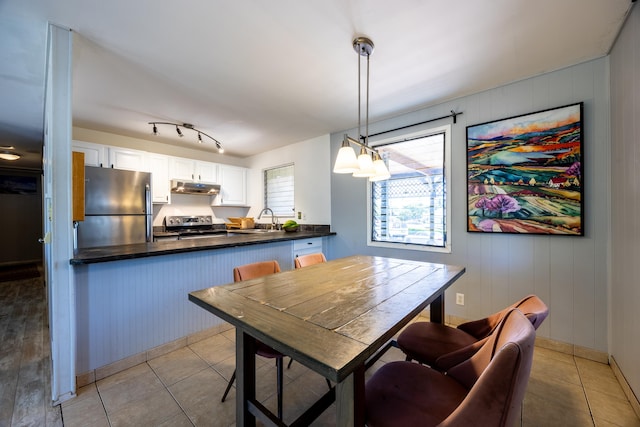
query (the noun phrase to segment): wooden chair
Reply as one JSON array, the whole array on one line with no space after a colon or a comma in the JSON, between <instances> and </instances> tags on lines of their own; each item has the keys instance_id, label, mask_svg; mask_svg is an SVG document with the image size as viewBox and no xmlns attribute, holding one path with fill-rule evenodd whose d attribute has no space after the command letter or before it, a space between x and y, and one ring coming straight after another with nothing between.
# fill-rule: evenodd
<instances>
[{"instance_id":1,"label":"wooden chair","mask_svg":"<svg viewBox=\"0 0 640 427\"><path fill-rule=\"evenodd\" d=\"M280 272L281 271L277 260L268 261L253 263L235 267L233 271L235 282L256 278ZM256 354L265 358L276 359L277 377L277 408L278 418L282 421L283 409L282 397L283 395L283 359L284 355L256 339ZM235 369L222 397L221 401L224 402L229 391L236 377L236 371Z\"/></svg>"},{"instance_id":2,"label":"wooden chair","mask_svg":"<svg viewBox=\"0 0 640 427\"><path fill-rule=\"evenodd\" d=\"M444 426L455 427L478 426L504 427L516 425L531 369L536 331L531 323L517 308L508 311L481 348L470 358L451 368L445 373L419 364L405 361L391 362L384 365L370 378L365 387L366 423L370 427L419 427Z\"/></svg>"},{"instance_id":3,"label":"wooden chair","mask_svg":"<svg viewBox=\"0 0 640 427\"><path fill-rule=\"evenodd\" d=\"M504 309L485 318L464 323L455 328L443 324L428 322L415 322L406 327L399 335L397 339L397 345L406 355L406 361L415 360L439 370L444 371L462 361L467 359L478 350L507 313L513 308L518 308L529 319L536 330L547 316L549 311L545 303L534 295L530 295Z\"/></svg>"},{"instance_id":4,"label":"wooden chair","mask_svg":"<svg viewBox=\"0 0 640 427\"><path fill-rule=\"evenodd\" d=\"M302 255L295 257L294 262L295 268L300 268L327 261L323 253L315 253L306 255Z\"/></svg>"}]
</instances>

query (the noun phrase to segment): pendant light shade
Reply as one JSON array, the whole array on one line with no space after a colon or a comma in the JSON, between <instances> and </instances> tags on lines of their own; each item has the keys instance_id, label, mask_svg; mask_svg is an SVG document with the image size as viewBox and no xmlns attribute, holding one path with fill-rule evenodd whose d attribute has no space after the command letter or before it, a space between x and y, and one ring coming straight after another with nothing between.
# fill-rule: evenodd
<instances>
[{"instance_id":1,"label":"pendant light shade","mask_svg":"<svg viewBox=\"0 0 640 427\"><path fill-rule=\"evenodd\" d=\"M361 146L360 154L358 157L358 161L359 169L353 173L353 177L371 177L375 175L375 171L372 160L371 156L365 148Z\"/></svg>"},{"instance_id":2,"label":"pendant light shade","mask_svg":"<svg viewBox=\"0 0 640 427\"><path fill-rule=\"evenodd\" d=\"M376 174L368 179L373 182L377 181L386 180L390 178L390 173L384 162L377 152L373 154L373 166Z\"/></svg>"},{"instance_id":3,"label":"pendant light shade","mask_svg":"<svg viewBox=\"0 0 640 427\"><path fill-rule=\"evenodd\" d=\"M338 153L334 166L333 173L352 173L358 170L359 168L358 160L357 160L354 149L350 146L349 141L347 135L345 135L342 145Z\"/></svg>"}]
</instances>

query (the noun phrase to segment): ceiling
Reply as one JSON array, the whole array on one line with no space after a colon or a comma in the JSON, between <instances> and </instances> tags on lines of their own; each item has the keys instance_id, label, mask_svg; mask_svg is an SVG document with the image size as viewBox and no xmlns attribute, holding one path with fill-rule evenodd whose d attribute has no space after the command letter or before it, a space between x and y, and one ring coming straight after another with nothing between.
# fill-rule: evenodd
<instances>
[{"instance_id":1,"label":"ceiling","mask_svg":"<svg viewBox=\"0 0 640 427\"><path fill-rule=\"evenodd\" d=\"M150 121L189 123L223 143L226 155L242 157L357 126L357 55L350 44L355 36L371 37L376 47L371 57L370 120L375 121L607 55L631 7L631 0L467 0L448 2L441 0L243 0L239 1L191 0L187 2L111 0L0 0L0 146L12 146L25 157L11 164L16 167L39 168L42 139L47 21L74 30L73 81L73 125L81 127L216 152L214 143L197 144L197 134L179 138L172 127L159 127L160 136L152 136Z\"/></svg>"}]
</instances>

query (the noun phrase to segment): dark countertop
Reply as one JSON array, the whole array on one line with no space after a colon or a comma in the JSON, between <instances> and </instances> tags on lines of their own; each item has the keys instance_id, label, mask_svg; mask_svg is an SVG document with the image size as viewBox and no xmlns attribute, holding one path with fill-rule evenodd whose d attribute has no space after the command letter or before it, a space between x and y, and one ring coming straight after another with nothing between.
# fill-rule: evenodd
<instances>
[{"instance_id":1,"label":"dark countertop","mask_svg":"<svg viewBox=\"0 0 640 427\"><path fill-rule=\"evenodd\" d=\"M80 249L75 252L74 256L69 263L73 265L78 265L147 257L189 252L236 247L303 239L335 235L335 232L315 230L311 231L300 230L296 232L286 232L282 231L265 233L248 234L242 233L231 233L231 235L213 235L212 237L186 240L166 241Z\"/></svg>"}]
</instances>

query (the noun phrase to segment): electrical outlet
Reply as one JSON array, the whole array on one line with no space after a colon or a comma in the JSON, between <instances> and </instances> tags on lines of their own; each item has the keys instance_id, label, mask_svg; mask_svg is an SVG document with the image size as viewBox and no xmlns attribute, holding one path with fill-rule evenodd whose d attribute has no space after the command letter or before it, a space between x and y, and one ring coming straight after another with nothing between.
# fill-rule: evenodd
<instances>
[{"instance_id":1,"label":"electrical outlet","mask_svg":"<svg viewBox=\"0 0 640 427\"><path fill-rule=\"evenodd\" d=\"M456 304L464 306L464 294L462 293L456 293Z\"/></svg>"}]
</instances>

